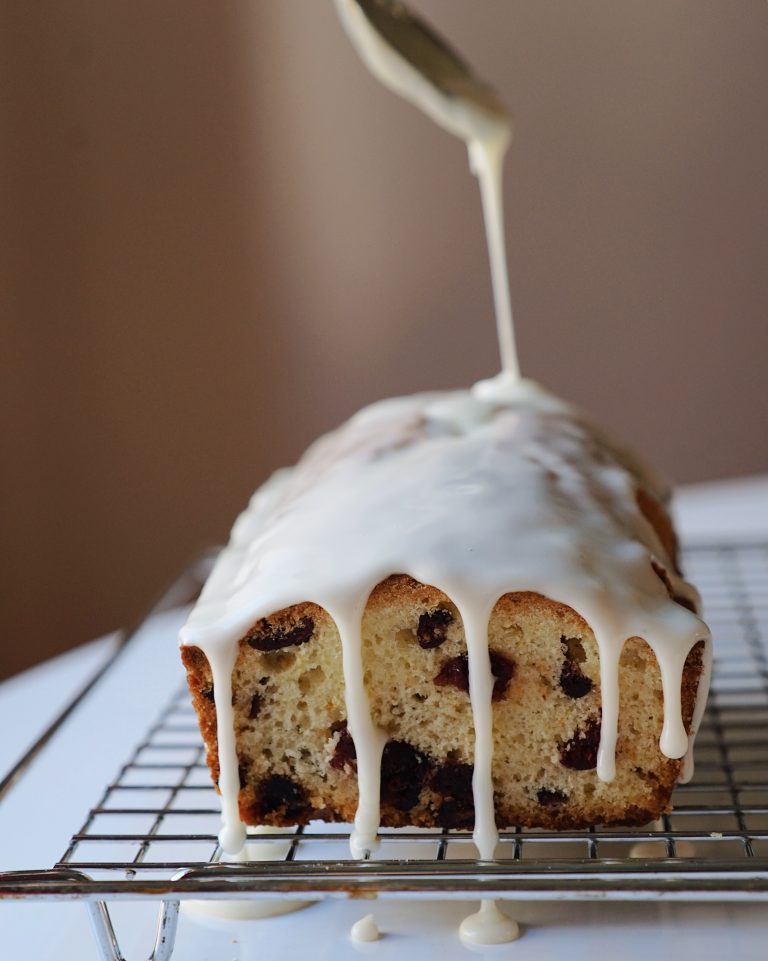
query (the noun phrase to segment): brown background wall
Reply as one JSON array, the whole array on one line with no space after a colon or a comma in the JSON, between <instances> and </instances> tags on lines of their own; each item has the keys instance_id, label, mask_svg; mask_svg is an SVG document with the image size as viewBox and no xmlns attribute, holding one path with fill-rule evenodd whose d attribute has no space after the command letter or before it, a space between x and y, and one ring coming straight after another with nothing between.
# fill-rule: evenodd
<instances>
[{"instance_id":1,"label":"brown background wall","mask_svg":"<svg viewBox=\"0 0 768 961\"><path fill-rule=\"evenodd\" d=\"M224 538L234 515L269 470L296 457L308 440L370 400L396 392L465 384L495 371L497 362L479 204L462 147L368 78L337 24L330 0L133 0L50 0L44 5L9 1L1 11L3 287L0 509L3 516L1 675L125 622L200 547ZM516 140L506 169L510 259L523 367L643 448L668 473L684 481L766 470L768 308L768 6L761 0L424 0L418 4L495 82L516 116Z\"/></svg>"}]
</instances>

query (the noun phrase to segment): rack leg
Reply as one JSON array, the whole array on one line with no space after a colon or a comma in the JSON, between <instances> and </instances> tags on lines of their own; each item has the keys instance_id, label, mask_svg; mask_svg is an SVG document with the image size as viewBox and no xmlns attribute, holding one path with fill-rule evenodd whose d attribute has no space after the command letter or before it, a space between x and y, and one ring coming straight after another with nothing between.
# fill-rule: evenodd
<instances>
[{"instance_id":1,"label":"rack leg","mask_svg":"<svg viewBox=\"0 0 768 961\"><path fill-rule=\"evenodd\" d=\"M125 961L120 949L106 902L98 901L88 903L92 926L102 961ZM160 910L154 946L148 961L170 961L175 943L179 912L179 902L163 900Z\"/></svg>"}]
</instances>

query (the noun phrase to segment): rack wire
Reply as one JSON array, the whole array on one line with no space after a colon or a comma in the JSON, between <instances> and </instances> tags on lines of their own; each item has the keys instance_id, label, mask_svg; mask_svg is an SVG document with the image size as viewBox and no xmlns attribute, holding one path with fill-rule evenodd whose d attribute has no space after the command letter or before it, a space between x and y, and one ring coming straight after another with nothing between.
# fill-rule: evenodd
<instances>
[{"instance_id":1,"label":"rack wire","mask_svg":"<svg viewBox=\"0 0 768 961\"><path fill-rule=\"evenodd\" d=\"M162 901L153 961L170 958L180 900L302 896L308 898L361 896L455 898L490 897L522 899L650 899L660 896L683 899L768 900L768 544L697 546L686 551L686 572L703 593L706 617L715 637L715 663L709 705L697 740L695 777L675 790L672 813L640 829L592 828L583 831L551 832L518 828L502 831L496 861L478 862L470 832L383 828L375 861L349 861L348 826L316 823L287 832L249 833L250 863L224 863L218 844L219 806L204 759L204 750L186 690L177 691L87 816L52 870L0 875L0 896L87 900L103 958L117 961L121 958L105 902L125 898L154 898ZM179 603L178 584L170 598Z\"/></svg>"}]
</instances>

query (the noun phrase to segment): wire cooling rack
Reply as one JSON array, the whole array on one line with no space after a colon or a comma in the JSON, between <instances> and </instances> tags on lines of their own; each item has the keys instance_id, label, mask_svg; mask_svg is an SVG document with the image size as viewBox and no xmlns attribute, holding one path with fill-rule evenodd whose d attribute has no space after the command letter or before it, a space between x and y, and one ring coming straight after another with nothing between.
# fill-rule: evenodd
<instances>
[{"instance_id":1,"label":"wire cooling rack","mask_svg":"<svg viewBox=\"0 0 768 961\"><path fill-rule=\"evenodd\" d=\"M382 897L558 899L603 899L768 900L768 545L696 546L685 551L686 572L703 593L706 617L715 637L715 663L709 705L697 739L695 777L675 790L673 813L640 829L592 828L574 833L519 829L502 831L496 861L478 862L470 832L383 828L375 861L357 862L348 859L348 826L317 823L287 832L249 833L250 863L223 863L217 841L219 806L204 760L204 750L186 690L178 690L104 792L52 870L0 875L0 897L86 900L89 906L100 951L107 961L121 961L106 902L126 898L156 898L162 903L153 961L167 961L173 949L180 900L261 897ZM180 588L199 581L188 572L165 599L165 607L181 602ZM29 756L11 772L17 778Z\"/></svg>"}]
</instances>

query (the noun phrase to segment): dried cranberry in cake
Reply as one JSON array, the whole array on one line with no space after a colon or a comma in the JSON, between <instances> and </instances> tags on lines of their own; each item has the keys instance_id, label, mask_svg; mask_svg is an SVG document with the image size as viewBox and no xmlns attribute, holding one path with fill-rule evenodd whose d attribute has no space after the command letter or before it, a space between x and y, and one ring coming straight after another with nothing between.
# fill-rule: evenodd
<instances>
[{"instance_id":1,"label":"dried cranberry in cake","mask_svg":"<svg viewBox=\"0 0 768 961\"><path fill-rule=\"evenodd\" d=\"M537 801L539 805L546 807L558 805L567 801L568 797L565 793L555 789L542 788L537 791Z\"/></svg>"},{"instance_id":2,"label":"dried cranberry in cake","mask_svg":"<svg viewBox=\"0 0 768 961\"><path fill-rule=\"evenodd\" d=\"M383 804L390 805L400 811L409 811L419 802L421 790L430 771L430 765L427 757L411 745L402 741L389 741L383 751L381 771L381 800Z\"/></svg>"},{"instance_id":3,"label":"dried cranberry in cake","mask_svg":"<svg viewBox=\"0 0 768 961\"><path fill-rule=\"evenodd\" d=\"M257 719L263 703L262 695L258 693L254 693L251 699L249 714L249 719Z\"/></svg>"},{"instance_id":4,"label":"dried cranberry in cake","mask_svg":"<svg viewBox=\"0 0 768 961\"><path fill-rule=\"evenodd\" d=\"M503 699L507 691L509 684L515 673L515 662L510 658L492 649L489 652L491 670L492 674L495 679L492 697L492 701L499 701Z\"/></svg>"},{"instance_id":5,"label":"dried cranberry in cake","mask_svg":"<svg viewBox=\"0 0 768 961\"><path fill-rule=\"evenodd\" d=\"M338 770L342 770L346 768L356 771L357 769L356 749L352 737L347 729L346 722L344 722L338 729L339 735L330 764L331 768Z\"/></svg>"},{"instance_id":6,"label":"dried cranberry in cake","mask_svg":"<svg viewBox=\"0 0 768 961\"><path fill-rule=\"evenodd\" d=\"M578 729L570 740L560 746L560 762L563 766L575 770L590 770L596 768L601 732L601 722L599 718L593 718L588 720L584 728Z\"/></svg>"},{"instance_id":7,"label":"dried cranberry in cake","mask_svg":"<svg viewBox=\"0 0 768 961\"><path fill-rule=\"evenodd\" d=\"M310 808L303 788L289 777L282 775L274 774L262 781L258 788L256 801L253 806L253 811L256 817L276 814L287 820L304 818Z\"/></svg>"},{"instance_id":8,"label":"dried cranberry in cake","mask_svg":"<svg viewBox=\"0 0 768 961\"><path fill-rule=\"evenodd\" d=\"M461 691L465 692L469 692L469 682L468 659L467 655L459 655L444 662L439 672L434 679L435 685L443 687L448 686L454 687Z\"/></svg>"},{"instance_id":9,"label":"dried cranberry in cake","mask_svg":"<svg viewBox=\"0 0 768 961\"><path fill-rule=\"evenodd\" d=\"M213 703L215 703L214 688L211 686L200 691L201 696Z\"/></svg>"},{"instance_id":10,"label":"dried cranberry in cake","mask_svg":"<svg viewBox=\"0 0 768 961\"><path fill-rule=\"evenodd\" d=\"M426 612L420 615L416 634L420 645L423 649L432 649L441 646L447 638L447 629L454 620L452 613L447 610L439 608L431 612Z\"/></svg>"},{"instance_id":11,"label":"dried cranberry in cake","mask_svg":"<svg viewBox=\"0 0 768 961\"><path fill-rule=\"evenodd\" d=\"M293 626L287 629L280 627L271 627L267 620L263 619L246 635L245 639L252 648L261 652L269 652L293 646L299 646L306 643L312 639L315 624L311 617L304 617Z\"/></svg>"},{"instance_id":12,"label":"dried cranberry in cake","mask_svg":"<svg viewBox=\"0 0 768 961\"><path fill-rule=\"evenodd\" d=\"M472 794L473 765L455 761L447 761L434 770L430 782L432 788L441 795L449 797L465 797Z\"/></svg>"},{"instance_id":13,"label":"dried cranberry in cake","mask_svg":"<svg viewBox=\"0 0 768 961\"><path fill-rule=\"evenodd\" d=\"M438 686L452 686L463 692L469 692L468 655L460 655L446 661L433 682ZM499 701L504 697L515 671L514 661L505 655L491 649L489 653L491 672L495 680L492 697L493 701Z\"/></svg>"},{"instance_id":14,"label":"dried cranberry in cake","mask_svg":"<svg viewBox=\"0 0 768 961\"><path fill-rule=\"evenodd\" d=\"M561 670L559 682L561 688L566 695L572 699L579 699L587 695L592 690L593 684L592 680L581 672L572 662L566 660L563 665Z\"/></svg>"},{"instance_id":15,"label":"dried cranberry in cake","mask_svg":"<svg viewBox=\"0 0 768 961\"><path fill-rule=\"evenodd\" d=\"M582 673L580 666L586 659L586 654L579 638L561 636L561 645L565 658L561 670L559 681L560 687L567 696L573 699L580 699L592 690L593 682L590 678Z\"/></svg>"},{"instance_id":16,"label":"dried cranberry in cake","mask_svg":"<svg viewBox=\"0 0 768 961\"><path fill-rule=\"evenodd\" d=\"M437 820L440 826L451 829L469 828L474 825L473 765L459 762L447 762L435 770L430 781L430 787L441 799L437 813Z\"/></svg>"}]
</instances>

